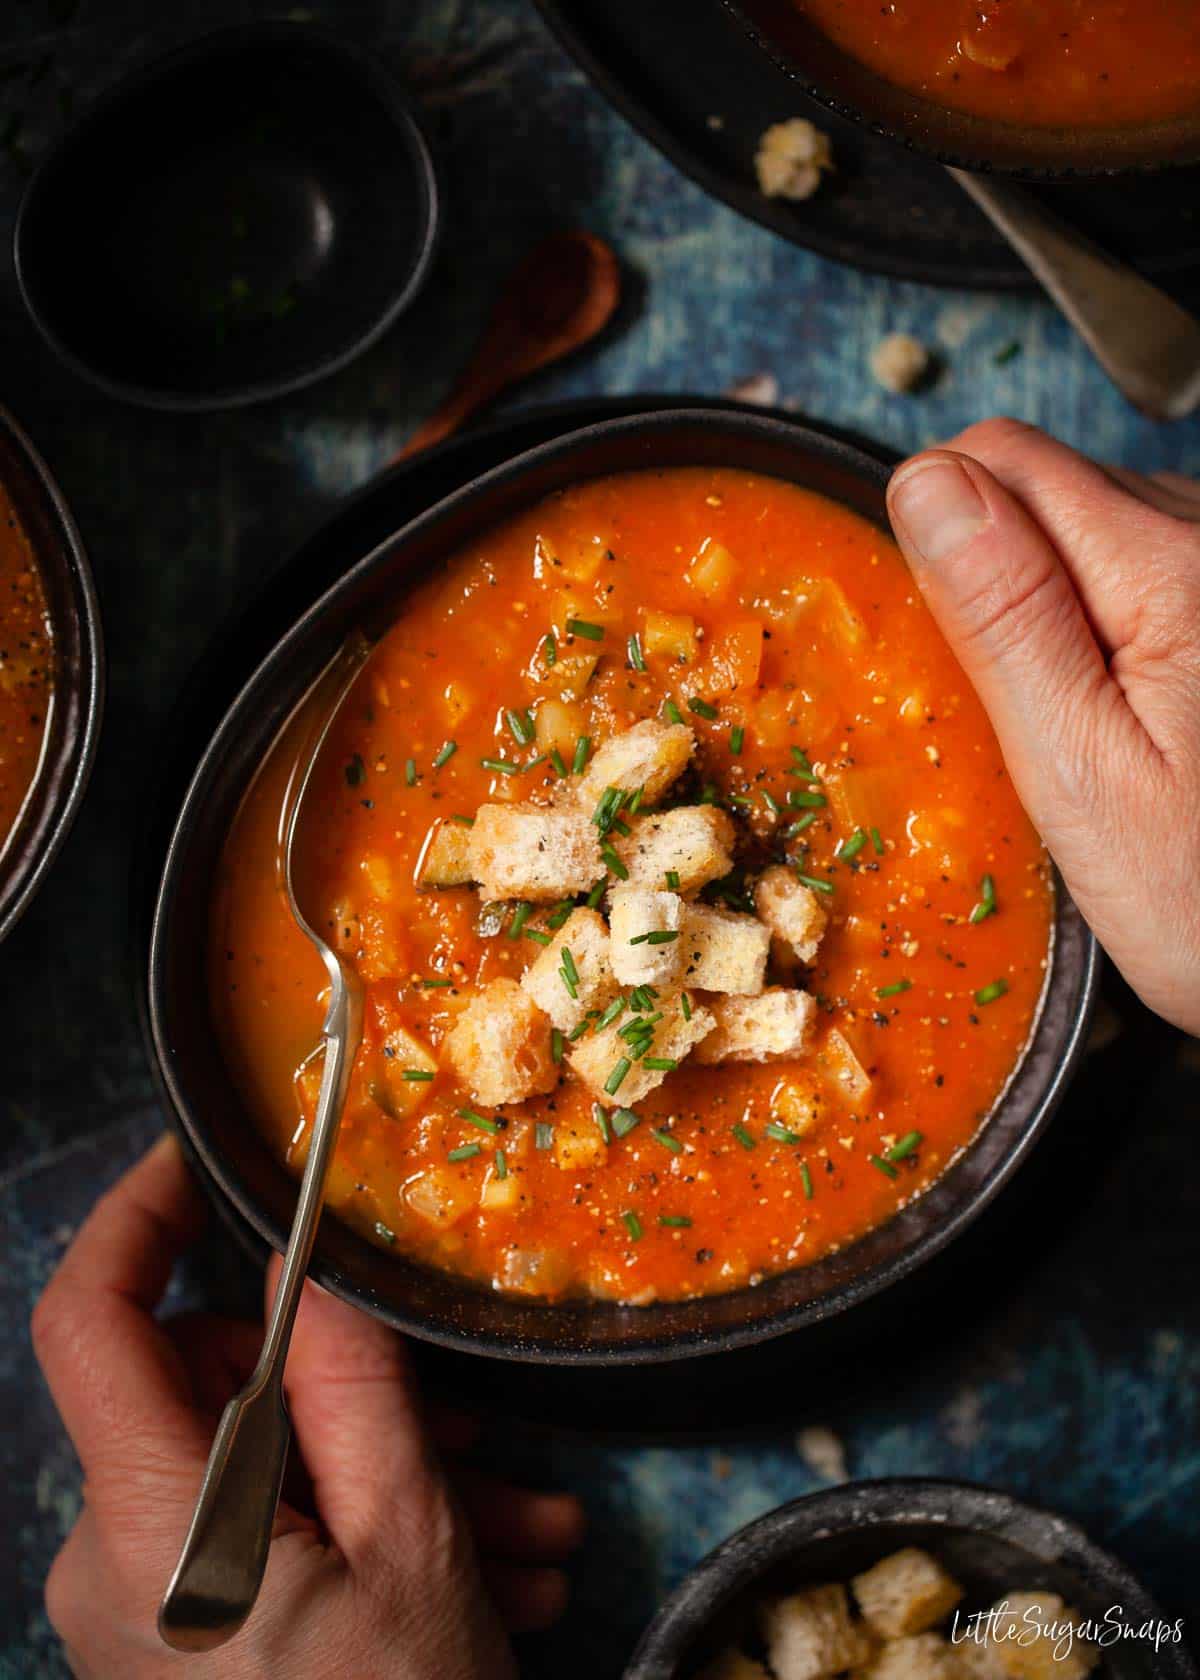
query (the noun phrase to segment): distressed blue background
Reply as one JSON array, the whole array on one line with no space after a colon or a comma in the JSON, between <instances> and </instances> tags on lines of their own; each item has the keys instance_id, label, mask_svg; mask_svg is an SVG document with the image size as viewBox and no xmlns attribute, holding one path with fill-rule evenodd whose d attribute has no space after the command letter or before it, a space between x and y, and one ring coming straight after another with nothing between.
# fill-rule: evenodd
<instances>
[{"instance_id":1,"label":"distressed blue background","mask_svg":"<svg viewBox=\"0 0 1200 1680\"><path fill-rule=\"evenodd\" d=\"M0 954L6 1032L0 1158L0 1676L23 1680L66 1673L40 1606L40 1582L78 1507L78 1470L31 1363L27 1310L93 1198L160 1127L136 1028L127 903L139 788L181 678L220 622L343 494L371 477L443 391L479 332L498 281L533 239L552 225L584 223L614 241L634 283L617 328L588 358L539 379L519 399L666 390L720 392L757 372L775 375L785 404L908 451L991 411L1015 412L1112 461L1200 473L1200 422L1161 428L1132 414L1052 310L1040 301L939 292L841 270L743 222L706 198L630 131L554 46L527 0L347 0L308 12L369 43L420 90L447 174L448 235L433 282L410 315L358 363L300 396L233 415L181 419L120 408L57 367L22 315L7 251L24 167L93 91L154 48L273 8L176 0L165 26L148 0L10 0L0 21L0 396L34 434L64 486L91 552L106 616L111 685L104 738L87 806L44 893ZM947 1326L945 1349L923 1369L858 1369L832 1414L811 1415L798 1385L794 1421L835 1427L852 1475L927 1472L983 1478L1062 1507L1123 1553L1174 1613L1199 1615L1200 1319L1195 1300L1200 1210L1191 1133L1200 1095L1200 1051L1174 1037L1132 1081L1137 1096L1097 1132L1076 1104L1065 1117L1082 1156L1104 1149L1083 1191L1064 1173L1056 1228L1014 1300L980 1302L980 1320ZM763 1509L819 1484L788 1431L772 1438L652 1449L505 1431L491 1455L587 1495L594 1525L568 1624L524 1652L528 1675L615 1676L655 1603L710 1544ZM909 329L940 350L945 367L934 389L919 398L890 397L872 384L866 358L879 335ZM89 257L64 233L63 258L86 286ZM45 67L39 78L2 74L30 60ZM994 353L1015 339L1022 353L1000 368Z\"/></svg>"}]
</instances>

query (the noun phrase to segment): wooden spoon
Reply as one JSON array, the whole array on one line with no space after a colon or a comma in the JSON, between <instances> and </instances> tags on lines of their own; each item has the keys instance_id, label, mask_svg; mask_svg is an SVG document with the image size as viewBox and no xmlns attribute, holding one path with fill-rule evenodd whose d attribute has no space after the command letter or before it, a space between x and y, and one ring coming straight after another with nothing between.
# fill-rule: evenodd
<instances>
[{"instance_id":1,"label":"wooden spoon","mask_svg":"<svg viewBox=\"0 0 1200 1680\"><path fill-rule=\"evenodd\" d=\"M607 325L620 299L620 268L610 245L583 230L553 234L534 247L513 273L494 310L488 326L474 356L446 399L413 435L395 458L399 461L441 441L459 429L466 420L511 385L580 348Z\"/></svg>"}]
</instances>

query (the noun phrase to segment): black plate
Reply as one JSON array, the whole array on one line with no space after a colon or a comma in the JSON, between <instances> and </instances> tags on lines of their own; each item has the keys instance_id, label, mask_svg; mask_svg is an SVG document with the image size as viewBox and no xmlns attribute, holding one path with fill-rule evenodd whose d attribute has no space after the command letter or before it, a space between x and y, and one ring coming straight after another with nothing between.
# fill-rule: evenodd
<instances>
[{"instance_id":1,"label":"black plate","mask_svg":"<svg viewBox=\"0 0 1200 1680\"><path fill-rule=\"evenodd\" d=\"M941 285L1008 290L1032 287L1030 273L941 168L827 110L807 95L753 40L719 0L536 0L549 26L601 90L651 142L712 195L796 244L863 269ZM1037 188L1038 196L1134 266L1157 278L1200 276L1200 168L1126 181ZM838 169L813 199L799 205L765 197L757 190L753 160L761 132L770 124L796 115L809 117L831 137Z\"/></svg>"}]
</instances>

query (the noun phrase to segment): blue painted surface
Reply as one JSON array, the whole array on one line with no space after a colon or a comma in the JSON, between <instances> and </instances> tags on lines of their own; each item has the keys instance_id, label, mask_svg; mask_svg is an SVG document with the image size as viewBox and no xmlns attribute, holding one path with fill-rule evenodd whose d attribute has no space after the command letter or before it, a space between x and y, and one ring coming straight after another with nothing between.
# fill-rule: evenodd
<instances>
[{"instance_id":1,"label":"blue painted surface","mask_svg":"<svg viewBox=\"0 0 1200 1680\"><path fill-rule=\"evenodd\" d=\"M77 1469L32 1364L25 1325L30 1305L95 1194L134 1157L160 1124L137 1035L128 922L136 791L182 677L223 618L345 492L366 482L436 400L470 349L500 278L534 238L551 225L584 223L617 244L634 283L619 325L595 354L540 379L520 400L664 390L719 392L757 372L773 373L788 406L908 451L991 411L1016 413L1111 461L1200 473L1200 422L1161 428L1132 414L1054 312L1040 301L937 292L838 269L748 225L707 199L635 136L562 56L525 0L348 0L320 9L419 86L446 170L450 230L434 281L409 317L358 363L305 394L237 415L176 419L125 409L92 392L56 366L22 315L8 256L0 267L0 395L31 429L62 481L92 553L107 618L112 700L88 805L42 897L0 955L6 1032L0 1167L0 1677L37 1680L67 1672L40 1608L40 1582L78 1507ZM1105 1152L1082 1189L1064 1172L1057 1224L1011 1299L981 1303L979 1319L947 1326L944 1346L926 1368L847 1371L835 1408L812 1417L799 1376L794 1421L836 1428L852 1475L928 1472L985 1479L1068 1510L1127 1557L1174 1613L1200 1616L1195 1564L1200 1554L1200 1321L1195 1292L1200 1216L1191 1127L1200 1103L1200 1054L1178 1038L1164 1038L1128 1103L1101 1128L1077 1103L1065 1117L1081 1156ZM567 1624L523 1652L527 1675L615 1676L654 1605L706 1548L751 1516L818 1483L787 1432L715 1445L614 1446L517 1430L492 1442L493 1458L586 1494L594 1526ZM27 0L0 18L0 69L30 54L49 63L37 85L0 80L0 132L18 115L22 128L0 160L0 234L6 241L22 185L19 153L35 157L72 106L154 47L272 7L180 0L164 27L148 0ZM940 351L944 372L928 395L899 399L877 389L866 366L871 345L887 330L911 330ZM237 1288L237 1267L210 1245L187 1286L206 1295ZM995 351L1016 340L1021 354L997 367ZM88 255L63 248L85 284Z\"/></svg>"}]
</instances>

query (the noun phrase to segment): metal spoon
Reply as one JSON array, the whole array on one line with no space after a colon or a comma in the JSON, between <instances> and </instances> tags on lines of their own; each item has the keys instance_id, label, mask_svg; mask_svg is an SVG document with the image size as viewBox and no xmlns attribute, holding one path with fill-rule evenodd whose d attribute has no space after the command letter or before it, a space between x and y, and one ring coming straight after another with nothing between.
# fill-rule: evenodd
<instances>
[{"instance_id":1,"label":"metal spoon","mask_svg":"<svg viewBox=\"0 0 1200 1680\"><path fill-rule=\"evenodd\" d=\"M315 764L341 706L371 647L358 634L346 642L313 683L292 718L311 712L314 722L290 775L280 814L280 871L293 917L319 954L331 980L329 1002L322 1029L325 1049L323 1077L294 1219L259 1361L244 1389L227 1404L217 1431L186 1540L158 1614L158 1630L166 1645L187 1652L210 1650L229 1640L241 1627L256 1602L266 1564L291 1434L282 1383L287 1351L321 1210L327 1169L333 1153L351 1071L361 1036L362 996L359 978L308 922L296 897L293 862L299 819Z\"/></svg>"},{"instance_id":2,"label":"metal spoon","mask_svg":"<svg viewBox=\"0 0 1200 1680\"><path fill-rule=\"evenodd\" d=\"M1110 378L1135 406L1154 419L1181 419L1200 405L1200 322L1152 284L1102 250L1020 188L951 167L948 172L1008 240L1097 357Z\"/></svg>"}]
</instances>

